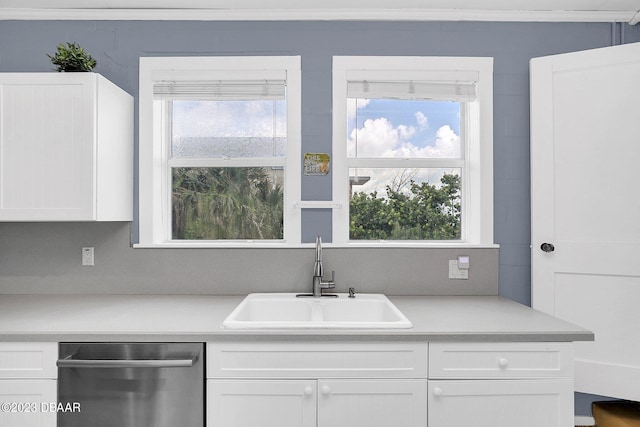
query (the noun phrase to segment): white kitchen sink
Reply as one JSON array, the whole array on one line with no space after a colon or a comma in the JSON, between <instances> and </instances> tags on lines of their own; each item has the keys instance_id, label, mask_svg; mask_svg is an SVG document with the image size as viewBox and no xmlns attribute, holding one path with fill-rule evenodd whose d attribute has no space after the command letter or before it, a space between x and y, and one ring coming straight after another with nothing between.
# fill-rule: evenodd
<instances>
[{"instance_id":1,"label":"white kitchen sink","mask_svg":"<svg viewBox=\"0 0 640 427\"><path fill-rule=\"evenodd\" d=\"M411 328L412 324L396 306L383 294L356 294L354 298L349 298L347 294L337 294L338 298L324 297L320 298L308 297L298 297L293 293L254 293L247 296L232 312L225 320L221 326L230 329L256 329L293 328L297 329L312 328L356 328L360 329L399 328Z\"/></svg>"}]
</instances>

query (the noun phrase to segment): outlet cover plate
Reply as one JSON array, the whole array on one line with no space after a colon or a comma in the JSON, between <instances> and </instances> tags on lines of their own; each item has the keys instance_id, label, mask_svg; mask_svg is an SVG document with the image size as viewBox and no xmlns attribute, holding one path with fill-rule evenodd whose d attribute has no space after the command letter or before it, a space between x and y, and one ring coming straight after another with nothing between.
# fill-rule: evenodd
<instances>
[{"instance_id":1,"label":"outlet cover plate","mask_svg":"<svg viewBox=\"0 0 640 427\"><path fill-rule=\"evenodd\" d=\"M469 269L458 269L458 260L449 260L449 276L448 274L449 279L460 280L468 280Z\"/></svg>"}]
</instances>

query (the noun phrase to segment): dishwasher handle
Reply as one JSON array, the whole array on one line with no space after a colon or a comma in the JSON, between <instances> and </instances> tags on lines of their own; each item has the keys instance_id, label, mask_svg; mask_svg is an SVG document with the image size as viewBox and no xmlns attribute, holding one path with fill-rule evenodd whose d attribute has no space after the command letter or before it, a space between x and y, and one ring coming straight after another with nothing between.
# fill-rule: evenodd
<instances>
[{"instance_id":1,"label":"dishwasher handle","mask_svg":"<svg viewBox=\"0 0 640 427\"><path fill-rule=\"evenodd\" d=\"M193 367L197 360L197 356L187 359L151 359L129 360L120 360L98 359L94 360L78 359L73 359L73 354L65 358L57 360L57 366L63 368L166 368Z\"/></svg>"}]
</instances>

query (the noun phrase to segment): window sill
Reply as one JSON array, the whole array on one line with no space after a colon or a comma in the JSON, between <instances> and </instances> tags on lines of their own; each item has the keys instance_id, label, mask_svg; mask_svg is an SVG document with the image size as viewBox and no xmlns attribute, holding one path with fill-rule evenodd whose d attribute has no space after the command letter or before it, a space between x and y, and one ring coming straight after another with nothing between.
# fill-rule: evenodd
<instances>
[{"instance_id":1,"label":"window sill","mask_svg":"<svg viewBox=\"0 0 640 427\"><path fill-rule=\"evenodd\" d=\"M293 244L269 242L196 242L192 243L180 242L173 243L169 242L161 243L143 244L139 243L133 244L133 249L246 249L284 249L307 248L314 247L315 243L303 243ZM323 243L323 248L336 248L343 249L348 248L371 249L399 249L403 248L408 249L496 249L500 247L499 244L474 244L463 242L432 242L427 243L423 242L398 242L386 241L384 242L364 242L341 244Z\"/></svg>"}]
</instances>

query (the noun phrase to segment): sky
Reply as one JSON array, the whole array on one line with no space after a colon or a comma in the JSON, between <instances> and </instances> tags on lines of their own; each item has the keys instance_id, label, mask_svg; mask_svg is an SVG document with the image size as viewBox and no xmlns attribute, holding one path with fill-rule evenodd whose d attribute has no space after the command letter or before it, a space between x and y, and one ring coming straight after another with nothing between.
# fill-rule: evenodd
<instances>
[{"instance_id":1,"label":"sky","mask_svg":"<svg viewBox=\"0 0 640 427\"><path fill-rule=\"evenodd\" d=\"M348 99L347 156L362 158L460 158L460 104L456 102L413 100L370 99ZM380 195L384 195L386 186L394 177L403 172L396 169L366 169L350 170L350 176L370 176L370 181L363 185L354 187L353 191L376 192ZM437 183L445 170L441 169L412 171L414 181Z\"/></svg>"}]
</instances>

